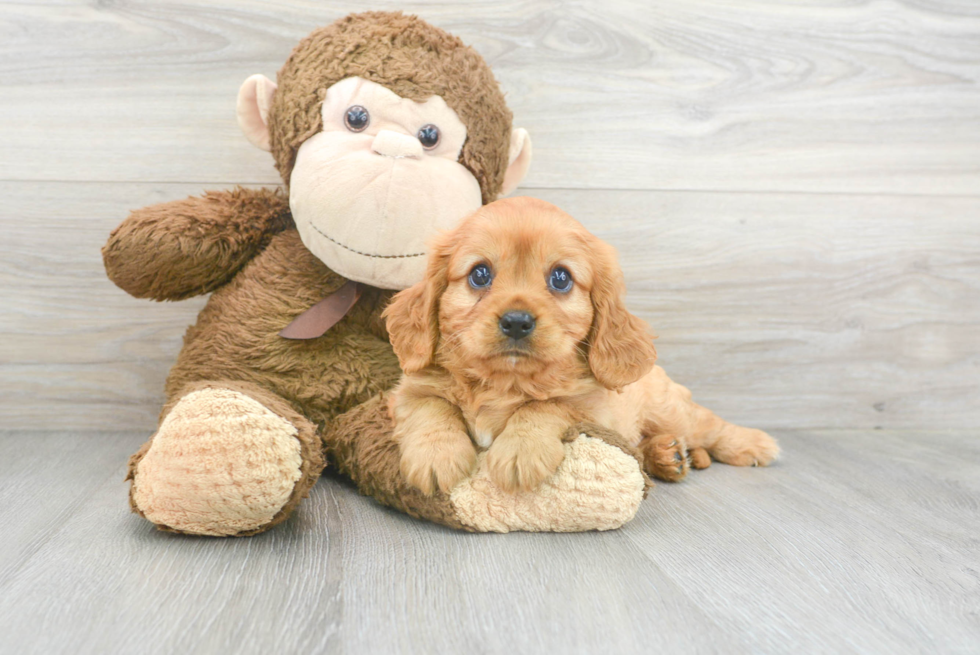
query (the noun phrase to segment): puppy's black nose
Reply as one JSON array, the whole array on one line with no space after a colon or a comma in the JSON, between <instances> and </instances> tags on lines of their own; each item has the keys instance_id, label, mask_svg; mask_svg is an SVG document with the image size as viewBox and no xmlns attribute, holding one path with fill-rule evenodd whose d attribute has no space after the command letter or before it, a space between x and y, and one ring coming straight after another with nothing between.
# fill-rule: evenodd
<instances>
[{"instance_id":1,"label":"puppy's black nose","mask_svg":"<svg viewBox=\"0 0 980 655\"><path fill-rule=\"evenodd\" d=\"M521 339L525 338L531 334L535 327L535 317L525 311L508 311L499 318L499 325L502 333L508 337L515 339Z\"/></svg>"}]
</instances>

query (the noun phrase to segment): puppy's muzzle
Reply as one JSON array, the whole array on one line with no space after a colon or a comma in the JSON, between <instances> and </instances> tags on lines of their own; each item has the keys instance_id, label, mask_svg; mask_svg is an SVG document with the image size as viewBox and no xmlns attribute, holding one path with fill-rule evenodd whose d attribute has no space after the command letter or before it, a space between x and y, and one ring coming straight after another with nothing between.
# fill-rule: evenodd
<instances>
[{"instance_id":1,"label":"puppy's muzzle","mask_svg":"<svg viewBox=\"0 0 980 655\"><path fill-rule=\"evenodd\" d=\"M535 317L525 311L508 311L501 316L499 320L499 326L502 333L509 338L516 340L521 340L531 335L535 328L536 322Z\"/></svg>"}]
</instances>

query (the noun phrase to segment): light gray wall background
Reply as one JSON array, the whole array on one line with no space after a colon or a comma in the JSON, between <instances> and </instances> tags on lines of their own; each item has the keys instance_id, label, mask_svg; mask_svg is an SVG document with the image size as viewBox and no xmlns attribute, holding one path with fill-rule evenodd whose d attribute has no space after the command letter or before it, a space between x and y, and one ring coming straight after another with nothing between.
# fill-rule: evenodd
<instances>
[{"instance_id":1,"label":"light gray wall background","mask_svg":"<svg viewBox=\"0 0 980 655\"><path fill-rule=\"evenodd\" d=\"M378 2L371 7L408 9L460 36L480 51L494 68L516 117L533 137L535 160L521 192L556 202L620 249L632 309L655 327L663 366L705 403L732 420L776 428L970 428L980 419L980 4L969 0L888 2L607 2ZM351 2L208 2L38 2L0 4L0 425L11 428L153 429L165 374L204 299L166 305L132 299L106 281L98 251L110 231L133 208L237 184L277 184L271 156L247 144L235 121L236 88L252 72L273 77L294 44L312 28L365 5Z\"/></svg>"},{"instance_id":2,"label":"light gray wall background","mask_svg":"<svg viewBox=\"0 0 980 655\"><path fill-rule=\"evenodd\" d=\"M704 402L731 419L769 427L973 427L980 419L980 6L974 2L722 3L698 2L571 2L376 3L415 11L474 45L492 64L516 117L533 137L535 160L521 192L554 201L619 248L629 284L631 307L657 330L662 364ZM106 281L98 252L109 231L135 207L241 183L277 184L271 156L248 145L234 121L237 86L256 71L273 77L295 42L316 26L359 8L358 3L212 1L195 3L18 3L1 5L0 190L0 422L8 427L152 428L161 400L162 380L203 300L164 305L132 299Z\"/></svg>"}]
</instances>

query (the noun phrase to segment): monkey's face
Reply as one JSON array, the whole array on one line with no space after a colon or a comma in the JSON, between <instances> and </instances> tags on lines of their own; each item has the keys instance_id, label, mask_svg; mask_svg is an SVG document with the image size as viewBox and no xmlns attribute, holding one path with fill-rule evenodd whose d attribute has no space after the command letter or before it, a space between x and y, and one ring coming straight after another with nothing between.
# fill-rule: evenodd
<instances>
[{"instance_id":1,"label":"monkey's face","mask_svg":"<svg viewBox=\"0 0 980 655\"><path fill-rule=\"evenodd\" d=\"M458 160L467 135L466 126L440 96L434 96L421 103L402 98L382 85L352 76L328 88L322 107L322 130L300 145L290 179L290 206L298 230L306 247L342 276L379 287L398 289L408 287L422 278L425 265L425 244L436 231L451 228L483 204L478 180Z\"/></svg>"}]
</instances>

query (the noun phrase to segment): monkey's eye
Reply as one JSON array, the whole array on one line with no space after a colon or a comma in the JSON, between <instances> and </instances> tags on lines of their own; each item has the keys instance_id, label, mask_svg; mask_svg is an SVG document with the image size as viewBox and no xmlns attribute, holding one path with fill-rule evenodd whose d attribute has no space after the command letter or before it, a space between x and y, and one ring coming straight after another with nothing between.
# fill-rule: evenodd
<instances>
[{"instance_id":1,"label":"monkey's eye","mask_svg":"<svg viewBox=\"0 0 980 655\"><path fill-rule=\"evenodd\" d=\"M475 289L480 289L489 287L492 281L492 275L489 267L484 264L477 264L471 271L468 277L469 284Z\"/></svg>"},{"instance_id":2,"label":"monkey's eye","mask_svg":"<svg viewBox=\"0 0 980 655\"><path fill-rule=\"evenodd\" d=\"M370 119L369 111L361 105L354 105L347 109L344 120L346 127L353 132L358 132L362 131L368 126Z\"/></svg>"},{"instance_id":3,"label":"monkey's eye","mask_svg":"<svg viewBox=\"0 0 980 655\"><path fill-rule=\"evenodd\" d=\"M417 137L425 149L432 149L436 147L440 140L440 133L439 128L432 124L428 124L419 129Z\"/></svg>"},{"instance_id":4,"label":"monkey's eye","mask_svg":"<svg viewBox=\"0 0 980 655\"><path fill-rule=\"evenodd\" d=\"M559 266L552 269L548 282L549 288L560 293L566 293L570 291L573 285L572 277L569 271L563 267Z\"/></svg>"}]
</instances>

